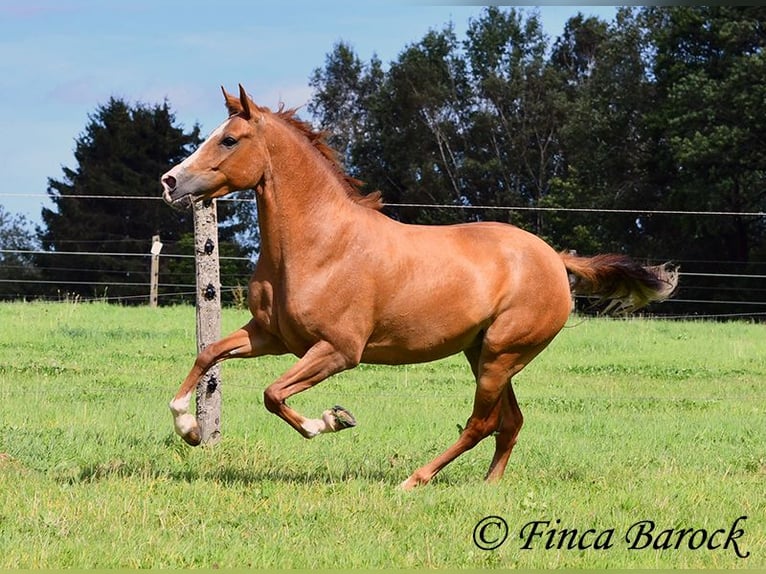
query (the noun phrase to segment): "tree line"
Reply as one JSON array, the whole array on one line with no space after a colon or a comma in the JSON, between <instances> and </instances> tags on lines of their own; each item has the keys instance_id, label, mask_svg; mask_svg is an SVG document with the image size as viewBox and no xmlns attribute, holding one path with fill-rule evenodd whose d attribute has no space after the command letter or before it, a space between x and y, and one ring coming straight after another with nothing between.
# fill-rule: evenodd
<instances>
[{"instance_id":1,"label":"tree line","mask_svg":"<svg viewBox=\"0 0 766 574\"><path fill-rule=\"evenodd\" d=\"M443 224L477 220L501 220L524 227L558 247L584 253L625 252L648 261L680 260L684 271L719 272L762 275L766 266L766 218L752 214L766 212L766 121L763 110L766 99L766 7L621 7L611 22L579 14L569 19L560 37L547 38L537 12L490 6L469 23L462 38L449 22L405 47L387 66L376 56L363 62L348 43L339 42L308 80L315 92L307 108L316 124L326 130L350 174L366 182L369 190L381 190L391 216L406 222ZM158 201L78 198L73 196L157 196L157 177L201 143L199 125L187 131L177 126L169 104L133 106L114 98L98 108L75 143L76 168L64 168L62 179L49 179L48 192L54 207L43 209L41 226L26 238L44 251L148 252L152 234L159 232L169 248L162 253L191 253L191 214L174 211ZM0 275L28 274L54 283L24 284L30 297L58 289L93 297L96 283L149 277L146 261L116 256L57 257L0 254ZM253 204L219 203L222 251L233 256L255 257L259 240L252 232ZM711 299L711 290L728 290L726 298L765 299L755 284L732 290L728 278L700 279L686 297ZM193 261L165 259L163 271L193 285ZM0 238L20 222L0 212ZM145 294L142 287L114 287L114 296ZM245 277L251 263L231 260L231 272ZM401 204L448 206L442 209L405 207ZM21 286L0 282L0 289L19 291ZM728 215L691 215L689 211Z\"/></svg>"}]
</instances>

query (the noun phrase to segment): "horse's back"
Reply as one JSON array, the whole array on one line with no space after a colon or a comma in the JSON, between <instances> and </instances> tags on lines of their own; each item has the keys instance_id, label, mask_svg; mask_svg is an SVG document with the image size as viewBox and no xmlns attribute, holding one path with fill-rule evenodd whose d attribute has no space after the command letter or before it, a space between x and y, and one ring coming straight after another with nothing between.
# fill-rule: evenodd
<instances>
[{"instance_id":1,"label":"horse's back","mask_svg":"<svg viewBox=\"0 0 766 574\"><path fill-rule=\"evenodd\" d=\"M555 250L539 237L513 225L496 222L477 222L446 226L412 226L413 237L409 244L416 246L415 257L428 267L439 267L445 273L450 270L461 269L469 271L478 284L491 288L495 297L509 304L516 298L529 296L531 291L547 291L549 296L564 293L568 298L569 288L565 269L561 258Z\"/></svg>"}]
</instances>

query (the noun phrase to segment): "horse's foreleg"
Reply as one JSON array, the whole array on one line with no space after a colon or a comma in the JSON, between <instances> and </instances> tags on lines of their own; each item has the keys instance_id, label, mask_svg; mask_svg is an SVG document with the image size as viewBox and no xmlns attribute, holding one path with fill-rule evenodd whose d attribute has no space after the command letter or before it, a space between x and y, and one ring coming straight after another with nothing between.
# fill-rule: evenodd
<instances>
[{"instance_id":1,"label":"horse's foreleg","mask_svg":"<svg viewBox=\"0 0 766 574\"><path fill-rule=\"evenodd\" d=\"M321 433L334 432L357 425L356 421L350 413L338 405L324 412L319 419L307 419L286 405L285 401L290 397L313 386L334 374L356 366L358 360L351 359L346 355L337 351L329 342L321 341L316 344L292 367L264 391L264 403L267 409L284 420L305 438L312 438Z\"/></svg>"},{"instance_id":2,"label":"horse's foreleg","mask_svg":"<svg viewBox=\"0 0 766 574\"><path fill-rule=\"evenodd\" d=\"M252 319L248 324L226 337L209 345L199 353L192 368L180 387L169 406L174 418L174 430L189 444L196 447L200 442L199 426L195 416L189 412L192 395L200 379L213 365L230 358L246 358L270 354L281 354L286 352L282 344L270 335L262 330Z\"/></svg>"}]
</instances>

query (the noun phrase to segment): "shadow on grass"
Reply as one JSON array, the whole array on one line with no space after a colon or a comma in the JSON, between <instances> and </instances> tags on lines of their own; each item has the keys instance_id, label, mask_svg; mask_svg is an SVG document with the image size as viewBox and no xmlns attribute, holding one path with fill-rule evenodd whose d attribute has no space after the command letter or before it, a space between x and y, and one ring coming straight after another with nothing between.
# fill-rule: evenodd
<instances>
[{"instance_id":1,"label":"shadow on grass","mask_svg":"<svg viewBox=\"0 0 766 574\"><path fill-rule=\"evenodd\" d=\"M292 469L270 469L261 471L231 467L226 467L213 471L207 471L196 477L192 477L191 480L200 480L211 481L228 486L244 485L249 486L267 483L300 484L304 485L319 484L330 485L343 482L354 481L389 484L393 486L397 485L402 479L395 470L386 471L382 469L351 469L339 471L331 471L327 469L313 468L304 470ZM183 477L184 481L190 477Z\"/></svg>"},{"instance_id":2,"label":"shadow on grass","mask_svg":"<svg viewBox=\"0 0 766 574\"><path fill-rule=\"evenodd\" d=\"M142 481L150 481L167 480L192 484L199 481L216 483L226 486L258 486L268 483L277 483L303 485L330 485L351 481L360 481L368 483L398 485L407 475L399 468L384 468L380 466L368 468L333 468L314 464L303 469L293 468L277 468L272 464L267 468L245 468L234 465L225 465L215 468L180 467L171 463L165 465L161 461L139 460L129 461L113 460L105 462L61 467L51 470L52 478L56 481L69 484L90 483L116 479L134 479Z\"/></svg>"},{"instance_id":3,"label":"shadow on grass","mask_svg":"<svg viewBox=\"0 0 766 574\"><path fill-rule=\"evenodd\" d=\"M204 456L194 455L195 450L188 447L172 435L153 443L147 443L145 437L121 436L120 446L129 445L126 449L115 448L93 452L88 449L71 451L57 460L38 461L28 468L46 475L49 479L62 484L89 484L114 480L134 480L147 483L161 481L183 483L209 482L230 487L256 487L264 484L331 485L354 481L370 484L397 486L432 453L423 453L409 457L368 455L346 459L330 456L326 458L311 456L304 459L287 455L274 456L274 452L257 462L257 454L244 460L238 446L230 447L230 455L226 450L211 450ZM450 479L440 476L434 482L441 483Z\"/></svg>"},{"instance_id":4,"label":"shadow on grass","mask_svg":"<svg viewBox=\"0 0 766 574\"><path fill-rule=\"evenodd\" d=\"M278 485L325 487L351 483L396 489L418 465L408 466L400 463L392 465L386 460L365 468L330 468L331 460L324 464L317 464L315 459L310 462L306 461L304 468L296 468L300 461L294 461L280 468L272 461L267 468L247 468L233 464L224 464L215 468L186 465L182 467L169 461L143 459L131 461L116 460L55 469L48 474L57 482L71 485L92 484L114 480L134 480L145 483L170 482L181 484L209 483L231 488L249 488L256 489ZM454 474L445 469L430 482L432 486L448 486L463 484L467 481L482 483L483 473L467 478L459 473Z\"/></svg>"}]
</instances>

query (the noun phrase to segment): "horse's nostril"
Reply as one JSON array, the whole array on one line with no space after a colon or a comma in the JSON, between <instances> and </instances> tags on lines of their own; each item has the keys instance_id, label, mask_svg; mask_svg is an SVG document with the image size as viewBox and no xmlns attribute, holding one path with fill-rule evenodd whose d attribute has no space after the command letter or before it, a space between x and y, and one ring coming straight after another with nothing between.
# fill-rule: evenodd
<instances>
[{"instance_id":1,"label":"horse's nostril","mask_svg":"<svg viewBox=\"0 0 766 574\"><path fill-rule=\"evenodd\" d=\"M176 178L170 175L166 175L162 180L162 181L167 188L171 190L175 188L177 183Z\"/></svg>"}]
</instances>

